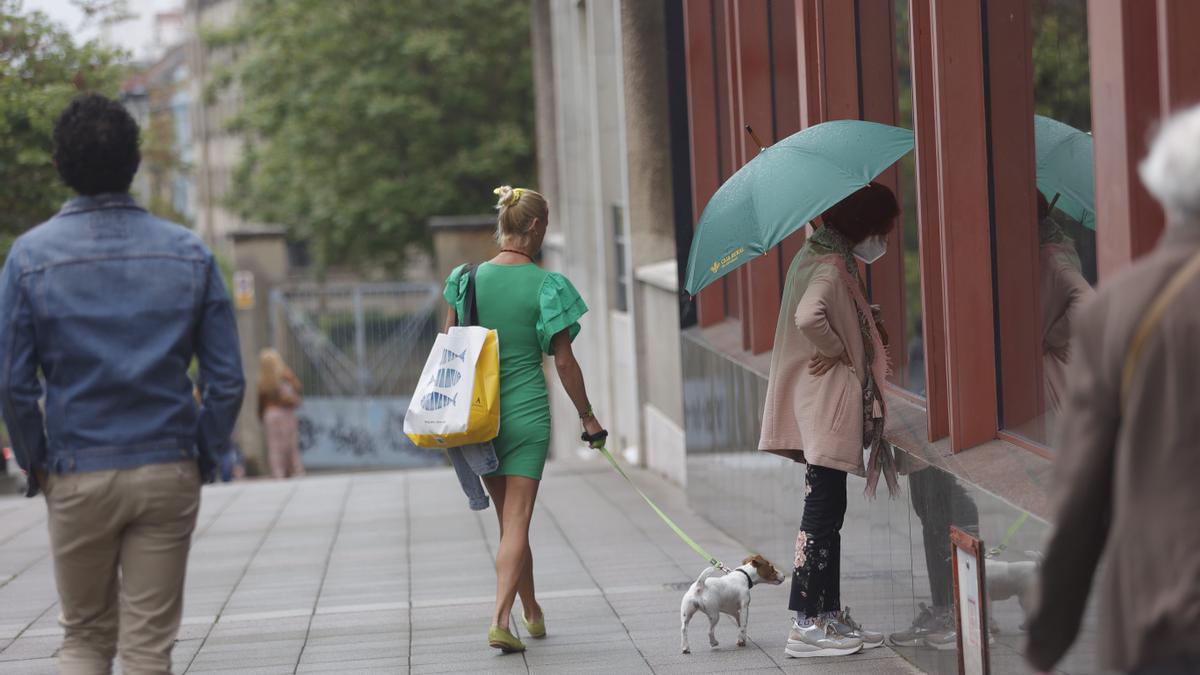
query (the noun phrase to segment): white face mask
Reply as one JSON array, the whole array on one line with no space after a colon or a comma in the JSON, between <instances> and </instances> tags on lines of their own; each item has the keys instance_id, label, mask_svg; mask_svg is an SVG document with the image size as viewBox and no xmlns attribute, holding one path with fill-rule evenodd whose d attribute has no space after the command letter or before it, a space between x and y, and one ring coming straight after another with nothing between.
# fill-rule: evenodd
<instances>
[{"instance_id":1,"label":"white face mask","mask_svg":"<svg viewBox=\"0 0 1200 675\"><path fill-rule=\"evenodd\" d=\"M861 242L852 249L853 255L866 264L872 264L879 260L887 251L887 241L885 237L879 236L874 236L866 239Z\"/></svg>"}]
</instances>

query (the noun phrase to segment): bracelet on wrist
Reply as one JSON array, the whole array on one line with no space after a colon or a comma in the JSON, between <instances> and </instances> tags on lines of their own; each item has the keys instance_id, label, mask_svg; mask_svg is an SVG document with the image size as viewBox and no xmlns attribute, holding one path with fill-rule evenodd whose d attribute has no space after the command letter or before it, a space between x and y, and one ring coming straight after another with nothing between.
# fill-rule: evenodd
<instances>
[{"instance_id":1,"label":"bracelet on wrist","mask_svg":"<svg viewBox=\"0 0 1200 675\"><path fill-rule=\"evenodd\" d=\"M579 413L579 417L581 421L585 421L589 419L595 419L594 411L590 405L585 411Z\"/></svg>"}]
</instances>

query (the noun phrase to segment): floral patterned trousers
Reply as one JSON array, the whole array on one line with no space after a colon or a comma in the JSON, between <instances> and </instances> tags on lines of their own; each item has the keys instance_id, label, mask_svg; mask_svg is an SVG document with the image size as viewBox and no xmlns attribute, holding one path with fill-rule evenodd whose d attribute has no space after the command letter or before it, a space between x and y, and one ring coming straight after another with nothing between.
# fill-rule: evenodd
<instances>
[{"instance_id":1,"label":"floral patterned trousers","mask_svg":"<svg viewBox=\"0 0 1200 675\"><path fill-rule=\"evenodd\" d=\"M840 563L841 547L840 534L847 508L847 472L809 464L806 471L806 493L804 510L796 543L793 578L789 607L792 611L804 612L806 617L816 617L827 612L840 611Z\"/></svg>"}]
</instances>

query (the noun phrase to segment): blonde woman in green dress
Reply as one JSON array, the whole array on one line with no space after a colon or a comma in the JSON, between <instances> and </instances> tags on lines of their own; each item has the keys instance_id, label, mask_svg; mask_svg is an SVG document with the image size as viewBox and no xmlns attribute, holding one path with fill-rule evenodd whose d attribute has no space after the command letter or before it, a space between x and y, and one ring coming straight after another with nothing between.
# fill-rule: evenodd
<instances>
[{"instance_id":1,"label":"blonde woman in green dress","mask_svg":"<svg viewBox=\"0 0 1200 675\"><path fill-rule=\"evenodd\" d=\"M531 190L505 186L496 189L499 213L497 235L502 252L476 269L476 301L479 324L498 331L500 351L500 430L494 444L500 463L498 470L483 479L495 505L500 527L500 543L496 558L497 597L488 639L490 645L507 653L523 651L526 646L510 632L509 619L516 595L520 595L526 632L533 639L546 636L543 612L535 597L532 554L527 533L550 442L550 412L546 380L542 366L543 355L552 355L561 385L577 409L585 434L595 437L604 432L590 406L580 368L572 352L572 341L581 329L578 321L588 309L571 283L560 274L546 272L534 263L548 229L549 208L543 195ZM445 297L450 307L446 328L458 324L458 317L464 316L469 275L465 265L455 269L446 282Z\"/></svg>"}]
</instances>

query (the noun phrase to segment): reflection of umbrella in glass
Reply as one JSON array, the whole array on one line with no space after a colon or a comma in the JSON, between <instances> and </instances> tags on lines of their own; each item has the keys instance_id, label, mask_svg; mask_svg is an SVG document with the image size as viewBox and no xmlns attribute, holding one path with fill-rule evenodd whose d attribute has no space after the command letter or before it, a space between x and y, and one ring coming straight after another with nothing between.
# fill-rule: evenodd
<instances>
[{"instance_id":1,"label":"reflection of umbrella in glass","mask_svg":"<svg viewBox=\"0 0 1200 675\"><path fill-rule=\"evenodd\" d=\"M1050 199L1058 195L1056 207L1090 229L1095 230L1095 195L1093 171L1093 139L1091 135L1068 125L1040 115L1035 115L1034 126L1035 134L1037 187Z\"/></svg>"},{"instance_id":2,"label":"reflection of umbrella in glass","mask_svg":"<svg viewBox=\"0 0 1200 675\"><path fill-rule=\"evenodd\" d=\"M912 149L914 144L912 131L876 123L854 120L837 120L823 123L803 130L765 149L728 179L711 198L697 224L689 256L685 288L692 296L709 284L764 253L827 209L867 184Z\"/></svg>"}]
</instances>

